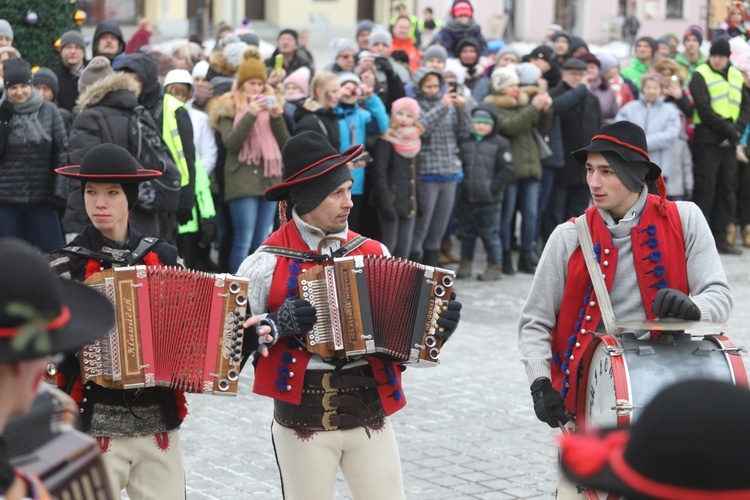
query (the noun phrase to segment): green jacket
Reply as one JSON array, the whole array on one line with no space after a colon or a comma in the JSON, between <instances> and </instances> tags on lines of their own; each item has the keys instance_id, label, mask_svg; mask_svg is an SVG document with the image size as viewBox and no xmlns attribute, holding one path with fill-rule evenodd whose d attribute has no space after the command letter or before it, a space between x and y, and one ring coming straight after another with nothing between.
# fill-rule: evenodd
<instances>
[{"instance_id":1,"label":"green jacket","mask_svg":"<svg viewBox=\"0 0 750 500\"><path fill-rule=\"evenodd\" d=\"M688 89L694 73L697 67L706 62L706 59L702 53L699 53L699 59L694 63L690 62L684 54L685 53L678 53L674 60L686 71L684 81L685 79L684 89Z\"/></svg>"},{"instance_id":2,"label":"green jacket","mask_svg":"<svg viewBox=\"0 0 750 500\"><path fill-rule=\"evenodd\" d=\"M212 195L210 189L210 180L198 156L196 156L195 169L196 180L195 185L196 205L192 211L193 217L188 223L178 226L178 234L192 233L196 233L200 230L199 220L207 219L215 217L216 213Z\"/></svg>"},{"instance_id":3,"label":"green jacket","mask_svg":"<svg viewBox=\"0 0 750 500\"><path fill-rule=\"evenodd\" d=\"M641 79L643 75L650 67L639 60L634 58L630 65L622 69L620 73L625 78L632 81L640 91L641 89Z\"/></svg>"}]
</instances>

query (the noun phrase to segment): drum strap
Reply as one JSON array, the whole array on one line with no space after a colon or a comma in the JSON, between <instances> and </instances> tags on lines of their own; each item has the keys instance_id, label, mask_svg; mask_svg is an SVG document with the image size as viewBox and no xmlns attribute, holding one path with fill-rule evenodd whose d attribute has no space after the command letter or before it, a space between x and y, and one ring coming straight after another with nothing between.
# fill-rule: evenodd
<instances>
[{"instance_id":1,"label":"drum strap","mask_svg":"<svg viewBox=\"0 0 750 500\"><path fill-rule=\"evenodd\" d=\"M609 294L594 253L593 242L589 231L585 213L577 218L575 223L578 235L584 258L602 314L602 318L607 334L611 335L615 335L619 332L615 325L615 318Z\"/></svg>"}]
</instances>

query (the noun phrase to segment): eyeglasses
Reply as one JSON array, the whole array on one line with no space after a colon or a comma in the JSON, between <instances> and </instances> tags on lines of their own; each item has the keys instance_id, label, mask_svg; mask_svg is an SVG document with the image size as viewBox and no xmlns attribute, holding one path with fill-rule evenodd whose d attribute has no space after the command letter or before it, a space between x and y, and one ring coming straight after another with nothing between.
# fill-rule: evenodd
<instances>
[{"instance_id":1,"label":"eyeglasses","mask_svg":"<svg viewBox=\"0 0 750 500\"><path fill-rule=\"evenodd\" d=\"M339 55L339 58L348 59L355 59L355 55L354 54L350 54L346 55L342 54L343 55Z\"/></svg>"}]
</instances>

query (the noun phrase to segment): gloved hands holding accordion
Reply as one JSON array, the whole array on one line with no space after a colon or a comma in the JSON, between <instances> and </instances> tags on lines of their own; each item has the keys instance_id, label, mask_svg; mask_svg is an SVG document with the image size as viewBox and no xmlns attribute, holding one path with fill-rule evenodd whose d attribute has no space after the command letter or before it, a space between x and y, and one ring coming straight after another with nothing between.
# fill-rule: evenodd
<instances>
[{"instance_id":1,"label":"gloved hands holding accordion","mask_svg":"<svg viewBox=\"0 0 750 500\"><path fill-rule=\"evenodd\" d=\"M264 318L259 321L260 325L270 328L270 332L262 331L258 330L258 350L262 356L267 357L269 348L273 346L281 336L292 336L302 334L310 331L317 320L315 307L312 306L309 301L302 299L298 296L294 296L287 299L281 306L278 311L267 314Z\"/></svg>"},{"instance_id":2,"label":"gloved hands holding accordion","mask_svg":"<svg viewBox=\"0 0 750 500\"><path fill-rule=\"evenodd\" d=\"M451 292L450 300L443 302L437 322L438 330L436 335L443 341L447 341L457 328L460 317L460 312L462 307L462 303L456 300L456 292Z\"/></svg>"}]
</instances>

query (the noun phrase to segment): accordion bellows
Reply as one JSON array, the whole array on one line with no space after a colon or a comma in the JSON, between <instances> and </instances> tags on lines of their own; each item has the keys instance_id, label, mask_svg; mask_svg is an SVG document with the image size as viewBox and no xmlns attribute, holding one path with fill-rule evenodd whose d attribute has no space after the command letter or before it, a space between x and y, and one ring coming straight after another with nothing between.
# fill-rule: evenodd
<instances>
[{"instance_id":1,"label":"accordion bellows","mask_svg":"<svg viewBox=\"0 0 750 500\"><path fill-rule=\"evenodd\" d=\"M214 274L165 266L133 266L104 270L91 276L85 283L104 293L112 303L116 312L116 324L105 337L79 350L82 382L90 380L104 387L126 389L155 386L168 387L186 392L237 395L243 339L242 323L245 319L249 281L245 278L224 274Z\"/></svg>"},{"instance_id":2,"label":"accordion bellows","mask_svg":"<svg viewBox=\"0 0 750 500\"><path fill-rule=\"evenodd\" d=\"M340 358L369 354L392 361L422 367L434 366L438 364L442 342L436 335L438 317L442 302L449 299L455 275L453 271L424 265L397 258L371 255L338 258L311 268L299 275L298 280L301 297L306 299L317 308L317 321L312 330L305 335L307 350L326 358Z\"/></svg>"}]
</instances>

